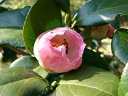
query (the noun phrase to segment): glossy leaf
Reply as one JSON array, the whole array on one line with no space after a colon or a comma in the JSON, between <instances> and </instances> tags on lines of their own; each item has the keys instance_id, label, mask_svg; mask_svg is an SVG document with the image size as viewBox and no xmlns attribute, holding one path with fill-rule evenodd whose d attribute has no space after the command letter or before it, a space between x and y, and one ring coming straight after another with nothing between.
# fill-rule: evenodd
<instances>
[{"instance_id":1,"label":"glossy leaf","mask_svg":"<svg viewBox=\"0 0 128 96\"><path fill-rule=\"evenodd\" d=\"M47 82L42 78L33 72L29 70L22 68L18 68L19 67L15 68L12 68L4 69L0 71L0 95L3 96L36 96L34 95L38 96L37 95L45 94L47 90L46 89L48 86Z\"/></svg>"},{"instance_id":2,"label":"glossy leaf","mask_svg":"<svg viewBox=\"0 0 128 96\"><path fill-rule=\"evenodd\" d=\"M119 82L118 78L111 73L98 68L92 67L82 66L81 68L75 71L70 72L65 74L63 78L60 82L59 84L61 84L57 87L56 91L56 95L54 96L62 96L60 95L67 96L117 96L118 86L118 82Z\"/></svg>"},{"instance_id":3,"label":"glossy leaf","mask_svg":"<svg viewBox=\"0 0 128 96\"><path fill-rule=\"evenodd\" d=\"M51 72L50 70L43 68L40 66L36 67L38 68L33 69L33 71L45 79L47 79L47 81L51 83L55 81L58 82L59 82L61 78L58 76L61 74Z\"/></svg>"},{"instance_id":4,"label":"glossy leaf","mask_svg":"<svg viewBox=\"0 0 128 96\"><path fill-rule=\"evenodd\" d=\"M11 67L23 67L29 69L33 69L37 67L39 65L37 60L33 57L29 56L24 56L14 61L10 66Z\"/></svg>"},{"instance_id":5,"label":"glossy leaf","mask_svg":"<svg viewBox=\"0 0 128 96\"><path fill-rule=\"evenodd\" d=\"M60 7L64 12L68 13L70 10L70 1L68 0L55 0L59 8Z\"/></svg>"},{"instance_id":6,"label":"glossy leaf","mask_svg":"<svg viewBox=\"0 0 128 96\"><path fill-rule=\"evenodd\" d=\"M31 7L26 6L28 7L26 7L22 9L11 10L3 12L0 14L0 27L3 28L3 27L6 28L11 28L9 27L13 28L11 27L18 28L22 28L25 20L26 16L27 15L30 8Z\"/></svg>"},{"instance_id":7,"label":"glossy leaf","mask_svg":"<svg viewBox=\"0 0 128 96\"><path fill-rule=\"evenodd\" d=\"M112 51L116 58L117 57L122 63L126 64L128 61L128 29L120 29L116 31L113 37L112 42Z\"/></svg>"},{"instance_id":8,"label":"glossy leaf","mask_svg":"<svg viewBox=\"0 0 128 96\"><path fill-rule=\"evenodd\" d=\"M0 45L6 44L14 47L24 47L24 44L22 36L22 30L21 29L11 28L0 28Z\"/></svg>"},{"instance_id":9,"label":"glossy leaf","mask_svg":"<svg viewBox=\"0 0 128 96\"><path fill-rule=\"evenodd\" d=\"M42 96L46 96L45 94L47 93L45 92L46 90L47 85L46 82L41 79L42 78L37 77L35 78L24 79L22 80L10 83L6 85L0 86L0 93L1 91L0 95L3 96L38 96L36 95L40 96L38 95Z\"/></svg>"},{"instance_id":10,"label":"glossy leaf","mask_svg":"<svg viewBox=\"0 0 128 96\"><path fill-rule=\"evenodd\" d=\"M39 66L34 69L33 70L33 71L42 77L46 79L49 74L48 70L45 69L40 66Z\"/></svg>"},{"instance_id":11,"label":"glossy leaf","mask_svg":"<svg viewBox=\"0 0 128 96\"><path fill-rule=\"evenodd\" d=\"M0 26L0 35L1 33L0 38L0 45L6 44L14 47L24 47L24 44L22 36L22 30L21 30L23 26L26 16L30 8L31 7L26 6L28 7L26 7L22 9L11 10L7 11L4 9L4 12L0 13L0 23L1 21ZM3 12L3 7L2 9L0 8Z\"/></svg>"},{"instance_id":12,"label":"glossy leaf","mask_svg":"<svg viewBox=\"0 0 128 96\"><path fill-rule=\"evenodd\" d=\"M76 19L77 23L77 25L82 26L87 26L100 25L109 23L114 20L117 15L120 14L128 14L128 0L115 0L117 1L113 0L90 0L82 6L78 11L78 14Z\"/></svg>"},{"instance_id":13,"label":"glossy leaf","mask_svg":"<svg viewBox=\"0 0 128 96\"><path fill-rule=\"evenodd\" d=\"M61 20L62 21L60 9L56 6L56 4L54 0L37 0L37 1L31 9L28 16L27 17L24 27L23 35L26 47L31 53L33 53L33 49L34 43L37 37L37 35L38 37L40 33L41 35L41 33L54 28L58 27L62 25L62 24Z\"/></svg>"},{"instance_id":14,"label":"glossy leaf","mask_svg":"<svg viewBox=\"0 0 128 96\"><path fill-rule=\"evenodd\" d=\"M33 77L37 77L37 75L33 72L30 71L30 70L23 68L18 68L20 67L16 68L8 68L1 70L0 71L0 85L2 85L12 82L18 81L24 79L30 78Z\"/></svg>"},{"instance_id":15,"label":"glossy leaf","mask_svg":"<svg viewBox=\"0 0 128 96\"><path fill-rule=\"evenodd\" d=\"M127 64L124 69L121 77L120 83L119 83L118 96L128 96L128 64Z\"/></svg>"}]
</instances>

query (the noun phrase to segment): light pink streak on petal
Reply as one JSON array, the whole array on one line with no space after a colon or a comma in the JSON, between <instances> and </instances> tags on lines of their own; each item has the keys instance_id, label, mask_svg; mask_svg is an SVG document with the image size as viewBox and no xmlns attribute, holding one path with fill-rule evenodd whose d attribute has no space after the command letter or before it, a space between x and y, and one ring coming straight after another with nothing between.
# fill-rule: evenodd
<instances>
[{"instance_id":1,"label":"light pink streak on petal","mask_svg":"<svg viewBox=\"0 0 128 96\"><path fill-rule=\"evenodd\" d=\"M71 34L68 33L70 32L65 32L65 35L67 39L66 39L69 44L69 52L68 57L70 58L71 62L75 60L73 59L76 59L82 56L85 46L85 43L83 42L83 38L77 33L73 31L69 33ZM70 29L66 31L71 31L72 30Z\"/></svg>"},{"instance_id":2,"label":"light pink streak on petal","mask_svg":"<svg viewBox=\"0 0 128 96\"><path fill-rule=\"evenodd\" d=\"M43 38L39 38L42 36L42 34L40 35L35 44L36 47L34 47L34 53L38 60L41 66L45 67L51 70L56 69L60 70L64 67L61 67L66 65L64 64L69 64L69 59L65 53L65 49L66 50L64 46L59 46L61 47L56 48L51 45L51 41L50 40L57 35L62 35L65 33L63 32L59 32L55 34L55 33L48 32L44 34L43 34ZM57 63L58 64L57 66L53 65ZM38 47L36 46L38 43ZM51 63L52 61L52 65ZM55 54L52 54L53 53ZM56 68L57 67L59 68Z\"/></svg>"},{"instance_id":3,"label":"light pink streak on petal","mask_svg":"<svg viewBox=\"0 0 128 96\"><path fill-rule=\"evenodd\" d=\"M60 73L69 71L73 69L77 69L81 64L82 60L82 56L85 46L84 42L83 44L83 39L79 34L72 30L66 27L64 28L57 28L53 30L51 30L40 35L36 41L34 47L34 52L35 56L39 62L41 66L42 66L55 72ZM65 50L66 50L65 46L53 47L50 40L54 38L56 43L57 42L59 41L59 42L65 38L69 45L69 54L66 54ZM43 37L43 38L40 37L44 36Z\"/></svg>"}]
</instances>

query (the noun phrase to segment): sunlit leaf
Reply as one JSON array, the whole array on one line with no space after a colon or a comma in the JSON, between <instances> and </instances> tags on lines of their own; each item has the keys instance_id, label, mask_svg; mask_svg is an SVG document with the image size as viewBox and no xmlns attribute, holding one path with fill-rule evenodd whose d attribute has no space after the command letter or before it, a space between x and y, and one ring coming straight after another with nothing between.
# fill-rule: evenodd
<instances>
[{"instance_id":1,"label":"sunlit leaf","mask_svg":"<svg viewBox=\"0 0 128 96\"><path fill-rule=\"evenodd\" d=\"M10 68L4 69L0 71L0 95L3 96L33 96L42 95L40 94L45 95L43 94L47 93L47 89L46 88L48 87L48 83L42 78L38 75L31 71L26 69L17 67L18 68L14 67L16 68Z\"/></svg>"},{"instance_id":2,"label":"sunlit leaf","mask_svg":"<svg viewBox=\"0 0 128 96\"><path fill-rule=\"evenodd\" d=\"M60 95L67 96L117 96L118 90L118 82L119 82L118 78L111 73L98 68L93 67L89 67L85 66L85 67L82 66L81 68L75 71L70 72L65 74L63 78L60 82L59 84L61 84L57 87L56 91L56 95L54 96L62 96Z\"/></svg>"},{"instance_id":3,"label":"sunlit leaf","mask_svg":"<svg viewBox=\"0 0 128 96\"><path fill-rule=\"evenodd\" d=\"M0 45L4 45L5 44L15 47L24 47L24 44L22 36L22 30L21 29L13 28L0 28Z\"/></svg>"},{"instance_id":4,"label":"sunlit leaf","mask_svg":"<svg viewBox=\"0 0 128 96\"><path fill-rule=\"evenodd\" d=\"M11 27L16 28L22 28L25 20L26 16L27 15L30 8L28 5L27 7L26 7L22 9L11 10L3 12L0 14L0 28L4 28L2 27L7 28L13 28Z\"/></svg>"},{"instance_id":5,"label":"sunlit leaf","mask_svg":"<svg viewBox=\"0 0 128 96\"><path fill-rule=\"evenodd\" d=\"M82 6L78 11L77 18L76 17L77 25L82 26L90 26L97 25L106 24L112 22L118 14L128 14L128 0L115 0L117 1L113 0L90 0Z\"/></svg>"},{"instance_id":6,"label":"sunlit leaf","mask_svg":"<svg viewBox=\"0 0 128 96\"><path fill-rule=\"evenodd\" d=\"M124 69L121 77L120 83L119 83L118 96L128 96L128 64L127 64Z\"/></svg>"},{"instance_id":7,"label":"sunlit leaf","mask_svg":"<svg viewBox=\"0 0 128 96\"><path fill-rule=\"evenodd\" d=\"M37 60L33 57L29 56L24 56L20 58L19 58L13 62L10 66L11 67L21 67L29 69L33 69L37 67L39 65Z\"/></svg>"},{"instance_id":8,"label":"sunlit leaf","mask_svg":"<svg viewBox=\"0 0 128 96\"><path fill-rule=\"evenodd\" d=\"M128 29L120 29L116 31L113 37L112 42L112 49L113 53L115 56L116 57L123 63L126 64L128 61Z\"/></svg>"}]
</instances>

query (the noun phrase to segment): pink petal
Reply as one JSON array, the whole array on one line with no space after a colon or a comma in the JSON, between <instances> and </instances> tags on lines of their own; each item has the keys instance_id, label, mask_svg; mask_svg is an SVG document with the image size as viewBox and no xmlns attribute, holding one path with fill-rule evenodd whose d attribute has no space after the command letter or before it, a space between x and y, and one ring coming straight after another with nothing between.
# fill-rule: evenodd
<instances>
[{"instance_id":1,"label":"pink petal","mask_svg":"<svg viewBox=\"0 0 128 96\"><path fill-rule=\"evenodd\" d=\"M67 72L71 70L76 69L81 65L82 57L83 52L85 47L85 42L84 44L83 39L79 34L72 30L66 27L62 28L57 28L53 30L51 30L40 35L37 39L34 46L34 52L35 56L39 62L39 63L41 66L58 73ZM63 45L56 47L52 46L51 42L55 42L55 43L59 44L64 40L62 39L66 39L69 49L67 54L66 52L67 48Z\"/></svg>"}]
</instances>

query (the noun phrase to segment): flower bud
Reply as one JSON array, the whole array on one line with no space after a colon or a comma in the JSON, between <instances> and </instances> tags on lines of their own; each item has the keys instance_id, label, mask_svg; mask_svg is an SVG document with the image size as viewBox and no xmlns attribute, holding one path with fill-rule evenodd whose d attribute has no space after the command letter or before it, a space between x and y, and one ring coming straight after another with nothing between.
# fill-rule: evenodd
<instances>
[{"instance_id":1,"label":"flower bud","mask_svg":"<svg viewBox=\"0 0 128 96\"><path fill-rule=\"evenodd\" d=\"M111 37L112 36L114 32L114 28L109 24L107 25L99 26L93 27L91 28L91 32L90 37L97 40L101 40L107 38L107 37Z\"/></svg>"},{"instance_id":2,"label":"flower bud","mask_svg":"<svg viewBox=\"0 0 128 96\"><path fill-rule=\"evenodd\" d=\"M82 55L84 51L85 45L84 41L83 40L82 36L73 30L70 29L66 27L60 27L62 28L57 28L43 33L38 37L34 45L34 54L37 59L38 60L40 65L45 68L57 73L67 72L71 70L79 68L81 64L82 60Z\"/></svg>"}]
</instances>

